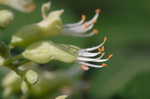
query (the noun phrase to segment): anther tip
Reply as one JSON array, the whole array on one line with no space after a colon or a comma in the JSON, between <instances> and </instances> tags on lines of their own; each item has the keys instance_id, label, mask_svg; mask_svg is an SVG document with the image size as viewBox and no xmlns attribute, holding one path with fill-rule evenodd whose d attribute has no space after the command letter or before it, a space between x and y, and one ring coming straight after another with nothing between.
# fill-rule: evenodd
<instances>
[{"instance_id":1,"label":"anther tip","mask_svg":"<svg viewBox=\"0 0 150 99\"><path fill-rule=\"evenodd\" d=\"M86 20L86 15L82 15L81 18L84 20Z\"/></svg>"},{"instance_id":2,"label":"anther tip","mask_svg":"<svg viewBox=\"0 0 150 99\"><path fill-rule=\"evenodd\" d=\"M102 64L100 65L104 67L108 66L109 65L104 63Z\"/></svg>"},{"instance_id":3,"label":"anther tip","mask_svg":"<svg viewBox=\"0 0 150 99\"><path fill-rule=\"evenodd\" d=\"M83 65L81 67L82 70L87 71L91 68L87 67L89 66Z\"/></svg>"},{"instance_id":4,"label":"anther tip","mask_svg":"<svg viewBox=\"0 0 150 99\"><path fill-rule=\"evenodd\" d=\"M107 41L109 39L106 37L104 37L104 41Z\"/></svg>"},{"instance_id":5,"label":"anther tip","mask_svg":"<svg viewBox=\"0 0 150 99\"><path fill-rule=\"evenodd\" d=\"M103 10L99 9L96 9L96 11L94 11L98 14Z\"/></svg>"},{"instance_id":6,"label":"anther tip","mask_svg":"<svg viewBox=\"0 0 150 99\"><path fill-rule=\"evenodd\" d=\"M105 47L104 46L100 48L98 48L99 53L100 52L104 52L105 51Z\"/></svg>"},{"instance_id":7,"label":"anther tip","mask_svg":"<svg viewBox=\"0 0 150 99\"><path fill-rule=\"evenodd\" d=\"M112 58L113 56L113 54L110 54L108 57L108 59Z\"/></svg>"},{"instance_id":8,"label":"anther tip","mask_svg":"<svg viewBox=\"0 0 150 99\"><path fill-rule=\"evenodd\" d=\"M95 29L93 31L94 34L98 34L99 32L99 30Z\"/></svg>"}]
</instances>

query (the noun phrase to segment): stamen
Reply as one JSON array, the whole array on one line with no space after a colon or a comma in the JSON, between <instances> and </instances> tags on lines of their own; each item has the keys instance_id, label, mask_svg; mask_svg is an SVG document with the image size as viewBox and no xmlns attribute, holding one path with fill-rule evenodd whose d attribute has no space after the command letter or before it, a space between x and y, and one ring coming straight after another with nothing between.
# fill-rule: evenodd
<instances>
[{"instance_id":1,"label":"stamen","mask_svg":"<svg viewBox=\"0 0 150 99\"><path fill-rule=\"evenodd\" d=\"M86 20L86 15L82 15L81 18L83 22Z\"/></svg>"},{"instance_id":2,"label":"stamen","mask_svg":"<svg viewBox=\"0 0 150 99\"><path fill-rule=\"evenodd\" d=\"M93 24L89 25L87 24L83 24L85 25L81 25L74 27L64 28L63 32L64 34L67 33L71 34L69 33L75 34L79 33L77 34L81 33L85 33L93 28L94 25Z\"/></svg>"},{"instance_id":3,"label":"stamen","mask_svg":"<svg viewBox=\"0 0 150 99\"><path fill-rule=\"evenodd\" d=\"M108 59L111 59L113 55L111 53L108 57Z\"/></svg>"},{"instance_id":4,"label":"stamen","mask_svg":"<svg viewBox=\"0 0 150 99\"><path fill-rule=\"evenodd\" d=\"M107 40L107 37L104 37L104 39L102 43L97 46L91 48L81 49L84 51L93 51L99 48L104 45Z\"/></svg>"},{"instance_id":5,"label":"stamen","mask_svg":"<svg viewBox=\"0 0 150 99\"><path fill-rule=\"evenodd\" d=\"M96 22L98 18L101 11L100 9L96 9L96 13L95 16L89 21L85 23L90 24L91 24Z\"/></svg>"},{"instance_id":6,"label":"stamen","mask_svg":"<svg viewBox=\"0 0 150 99\"><path fill-rule=\"evenodd\" d=\"M104 42L108 40L108 38L106 37L104 37Z\"/></svg>"},{"instance_id":7,"label":"stamen","mask_svg":"<svg viewBox=\"0 0 150 99\"><path fill-rule=\"evenodd\" d=\"M96 59L83 57L78 57L77 60L82 61L95 62L104 62L110 60L108 58L104 59L100 59L94 58Z\"/></svg>"},{"instance_id":8,"label":"stamen","mask_svg":"<svg viewBox=\"0 0 150 99\"><path fill-rule=\"evenodd\" d=\"M104 63L99 66L101 66L105 67L109 65Z\"/></svg>"},{"instance_id":9,"label":"stamen","mask_svg":"<svg viewBox=\"0 0 150 99\"><path fill-rule=\"evenodd\" d=\"M103 11L101 9L97 9L94 11L98 14L99 14Z\"/></svg>"},{"instance_id":10,"label":"stamen","mask_svg":"<svg viewBox=\"0 0 150 99\"><path fill-rule=\"evenodd\" d=\"M86 17L87 16L83 15L82 14L81 19L79 22L70 24L66 24L65 26L66 28L78 26L83 24L86 19Z\"/></svg>"},{"instance_id":11,"label":"stamen","mask_svg":"<svg viewBox=\"0 0 150 99\"><path fill-rule=\"evenodd\" d=\"M105 51L105 47L104 46L100 48L98 48L99 53L100 52L104 52Z\"/></svg>"},{"instance_id":12,"label":"stamen","mask_svg":"<svg viewBox=\"0 0 150 99\"><path fill-rule=\"evenodd\" d=\"M95 59L99 59L104 58L102 57L106 54L104 53L102 53L100 57L99 57Z\"/></svg>"},{"instance_id":13,"label":"stamen","mask_svg":"<svg viewBox=\"0 0 150 99\"><path fill-rule=\"evenodd\" d=\"M97 65L84 62L78 62L81 64L85 65L89 67L100 68L104 67L105 66L99 65Z\"/></svg>"},{"instance_id":14,"label":"stamen","mask_svg":"<svg viewBox=\"0 0 150 99\"><path fill-rule=\"evenodd\" d=\"M85 52L79 51L79 56L88 57L94 57L100 54L100 52L95 53Z\"/></svg>"},{"instance_id":15,"label":"stamen","mask_svg":"<svg viewBox=\"0 0 150 99\"><path fill-rule=\"evenodd\" d=\"M94 28L93 33L95 33L97 35L99 32L99 30L95 29Z\"/></svg>"}]
</instances>

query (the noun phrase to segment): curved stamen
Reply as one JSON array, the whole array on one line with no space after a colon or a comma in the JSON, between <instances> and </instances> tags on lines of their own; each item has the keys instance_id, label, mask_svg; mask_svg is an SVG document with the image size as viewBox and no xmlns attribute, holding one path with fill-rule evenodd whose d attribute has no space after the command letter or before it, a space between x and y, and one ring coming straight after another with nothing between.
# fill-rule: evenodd
<instances>
[{"instance_id":1,"label":"curved stamen","mask_svg":"<svg viewBox=\"0 0 150 99\"><path fill-rule=\"evenodd\" d=\"M63 32L64 31L65 32L78 33L84 33L92 29L94 25L93 24L89 25L89 26L85 28L85 27L86 26L82 25L76 27L68 28L64 28Z\"/></svg>"},{"instance_id":2,"label":"curved stamen","mask_svg":"<svg viewBox=\"0 0 150 99\"><path fill-rule=\"evenodd\" d=\"M88 57L94 57L102 53L99 52L95 53L85 52L79 52L79 56Z\"/></svg>"},{"instance_id":3,"label":"curved stamen","mask_svg":"<svg viewBox=\"0 0 150 99\"><path fill-rule=\"evenodd\" d=\"M84 62L79 62L80 64L85 65L89 67L100 68L105 67L103 66L107 66L107 64L105 64L97 65Z\"/></svg>"},{"instance_id":4,"label":"curved stamen","mask_svg":"<svg viewBox=\"0 0 150 99\"><path fill-rule=\"evenodd\" d=\"M104 37L104 39L102 43L97 46L90 48L82 49L82 51L93 51L99 48L104 45L107 40L107 37Z\"/></svg>"},{"instance_id":5,"label":"curved stamen","mask_svg":"<svg viewBox=\"0 0 150 99\"><path fill-rule=\"evenodd\" d=\"M76 37L90 37L94 35L97 34L97 31L93 30L92 32L86 34L76 34L76 33L72 33L72 32L65 32L63 31L62 33L64 34L69 34L73 36L76 36ZM71 33L71 34L70 33Z\"/></svg>"},{"instance_id":6,"label":"curved stamen","mask_svg":"<svg viewBox=\"0 0 150 99\"><path fill-rule=\"evenodd\" d=\"M109 58L103 59L96 59L98 58L95 59L82 57L78 57L79 62L80 61L83 61L88 62L86 61L91 62L105 62L109 60Z\"/></svg>"},{"instance_id":7,"label":"curved stamen","mask_svg":"<svg viewBox=\"0 0 150 99\"><path fill-rule=\"evenodd\" d=\"M104 57L105 53L102 53L101 56L100 56L97 58L95 59L100 59Z\"/></svg>"},{"instance_id":8,"label":"curved stamen","mask_svg":"<svg viewBox=\"0 0 150 99\"><path fill-rule=\"evenodd\" d=\"M90 20L85 23L88 24L93 24L94 23L95 24L98 18L101 11L100 9L96 9L96 13L94 17Z\"/></svg>"},{"instance_id":9,"label":"curved stamen","mask_svg":"<svg viewBox=\"0 0 150 99\"><path fill-rule=\"evenodd\" d=\"M79 22L71 24L66 24L65 27L72 27L77 26L83 24L86 19L86 17L87 16L83 15L82 14L81 19Z\"/></svg>"}]
</instances>

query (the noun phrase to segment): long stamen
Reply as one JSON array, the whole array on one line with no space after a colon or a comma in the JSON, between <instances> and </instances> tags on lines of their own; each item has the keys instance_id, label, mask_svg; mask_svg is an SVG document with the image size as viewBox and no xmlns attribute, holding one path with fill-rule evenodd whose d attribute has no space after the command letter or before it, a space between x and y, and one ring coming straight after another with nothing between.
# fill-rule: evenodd
<instances>
[{"instance_id":1,"label":"long stamen","mask_svg":"<svg viewBox=\"0 0 150 99\"><path fill-rule=\"evenodd\" d=\"M102 53L101 56L100 56L97 58L95 59L100 59L104 57L105 53Z\"/></svg>"},{"instance_id":2,"label":"long stamen","mask_svg":"<svg viewBox=\"0 0 150 99\"><path fill-rule=\"evenodd\" d=\"M100 52L104 52L105 51L105 47L104 46L100 48L98 48L99 53Z\"/></svg>"},{"instance_id":3,"label":"long stamen","mask_svg":"<svg viewBox=\"0 0 150 99\"><path fill-rule=\"evenodd\" d=\"M101 11L101 9L96 9L96 13L95 16L89 21L85 23L89 24L96 23L97 20Z\"/></svg>"},{"instance_id":4,"label":"long stamen","mask_svg":"<svg viewBox=\"0 0 150 99\"><path fill-rule=\"evenodd\" d=\"M81 19L79 22L71 24L66 24L65 27L73 27L83 24L86 19L86 17L87 16L83 15L82 14Z\"/></svg>"},{"instance_id":5,"label":"long stamen","mask_svg":"<svg viewBox=\"0 0 150 99\"><path fill-rule=\"evenodd\" d=\"M93 34L79 35L85 33L86 33L86 32L91 30L96 22L99 16L99 14L101 11L102 10L98 9L97 8L95 16L90 20L85 22L84 24L84 22L86 18L85 15L83 15L81 21L78 22L73 24L68 24L64 25L64 30L61 32L64 34L69 34L74 36L83 37L88 37L93 36ZM97 34L98 34L99 31L95 29L92 31L92 33ZM76 34L78 35L73 35Z\"/></svg>"},{"instance_id":6,"label":"long stamen","mask_svg":"<svg viewBox=\"0 0 150 99\"><path fill-rule=\"evenodd\" d=\"M76 27L68 28L64 28L64 31L67 31L65 32L69 31L75 33L84 33L92 29L94 25L92 24L93 25L89 25L89 26L85 28L85 27L86 26L82 25Z\"/></svg>"},{"instance_id":7,"label":"long stamen","mask_svg":"<svg viewBox=\"0 0 150 99\"><path fill-rule=\"evenodd\" d=\"M107 37L104 37L104 39L102 43L97 46L91 48L81 49L84 51L93 51L99 48L104 45L107 40Z\"/></svg>"},{"instance_id":8,"label":"long stamen","mask_svg":"<svg viewBox=\"0 0 150 99\"><path fill-rule=\"evenodd\" d=\"M79 56L88 57L94 57L100 54L100 52L95 53L85 52L79 52Z\"/></svg>"},{"instance_id":9,"label":"long stamen","mask_svg":"<svg viewBox=\"0 0 150 99\"><path fill-rule=\"evenodd\" d=\"M100 68L105 67L103 66L107 66L103 64L101 65L97 65L84 62L79 62L80 64L85 65L89 67Z\"/></svg>"},{"instance_id":10,"label":"long stamen","mask_svg":"<svg viewBox=\"0 0 150 99\"><path fill-rule=\"evenodd\" d=\"M95 59L82 57L78 57L79 62L80 61L84 61L87 62L85 61L92 62L104 62L110 60L108 58L104 59L96 59L98 58Z\"/></svg>"},{"instance_id":11,"label":"long stamen","mask_svg":"<svg viewBox=\"0 0 150 99\"><path fill-rule=\"evenodd\" d=\"M69 35L80 37L90 37L96 34L96 31L93 30L92 32L85 34L79 34L73 33ZM66 33L62 32L65 34L71 33L69 32L67 33L66 31Z\"/></svg>"}]
</instances>

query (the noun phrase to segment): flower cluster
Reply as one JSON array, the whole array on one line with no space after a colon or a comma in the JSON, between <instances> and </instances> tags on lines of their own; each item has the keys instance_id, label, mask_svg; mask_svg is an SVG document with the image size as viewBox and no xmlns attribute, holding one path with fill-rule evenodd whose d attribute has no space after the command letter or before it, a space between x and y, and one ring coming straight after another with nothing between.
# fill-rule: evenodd
<instances>
[{"instance_id":1,"label":"flower cluster","mask_svg":"<svg viewBox=\"0 0 150 99\"><path fill-rule=\"evenodd\" d=\"M11 40L13 41L18 41L23 44L25 44L24 42L28 40L30 44L23 53L23 56L28 59L38 63L47 63L52 60L56 60L69 63L73 62L77 62L80 64L82 64L82 69L86 70L90 68L87 67L89 67L101 68L108 65L103 63L109 60L112 56L112 54L111 54L105 59L103 59L103 57L105 53L104 47L104 43L107 41L107 37L105 37L102 43L97 46L90 48L83 49L72 45L60 44L55 43L51 41L41 41L37 42L38 39L36 39L36 43L31 44L31 40L33 40L33 37L32 39L27 36L25 36L29 38L23 38L25 37L20 34L28 33L26 32L20 32ZM42 33L39 35L44 35L47 34L46 36L50 36L53 34L59 34L59 33L67 35L82 37L88 37L98 33L98 32L99 31L94 29L92 32L88 33L86 32L91 31L98 18L100 11L99 9L96 10L96 14L95 15L91 20L87 21L85 16L82 16L82 18L79 22L71 24L63 24L60 17L63 14L64 10L62 10L54 11L47 15L46 14L45 12L50 8L50 3L47 3L43 5L42 10L43 20L36 24L41 28L39 33L39 31L37 31L33 33L35 34L37 32L37 34ZM43 37L42 36L39 38L41 39ZM31 32L29 35L30 35L31 38ZM40 36L38 35L37 35L38 38ZM21 39L18 40L18 37L19 38ZM35 38L36 35L34 35ZM30 28L31 29L34 27ZM43 28L43 32L42 30Z\"/></svg>"},{"instance_id":2,"label":"flower cluster","mask_svg":"<svg viewBox=\"0 0 150 99\"><path fill-rule=\"evenodd\" d=\"M103 41L99 45L89 48L80 48L74 45L64 44L57 43L50 40L50 37L61 35L66 35L78 37L90 37L96 34L98 34L99 30L93 28L98 18L101 11L100 9L96 9L95 14L90 20L86 20L86 16L84 15L81 16L81 20L78 22L66 24L63 23L63 19L61 17L64 13L63 9L58 10L49 12L51 4L50 2L43 4L41 8L42 20L38 22L24 26L14 33L11 38L9 45L6 44L2 41L0 41L0 66L4 66L14 71L10 73L3 79L4 97L10 97L14 93L19 93L21 90L24 95L28 97L28 95L38 96L42 97L43 94L49 94L51 90L56 90L60 87L68 85L74 84L74 77L81 75L83 72L83 70L89 70L89 68L101 68L107 66L106 62L113 56L112 54L108 55L105 59L105 49L104 45L107 40L107 37L104 37ZM35 6L32 0L0 0L0 4L7 5L19 11L26 12L30 12L34 10ZM47 64L53 60L60 61L66 63L78 63L70 67L71 69L59 71L47 71L42 68L41 64ZM0 28L6 28L13 20L15 16L12 11L2 10L0 12ZM65 98L69 95L64 95L56 98ZM16 51L17 48L22 48L20 49Z\"/></svg>"}]
</instances>

